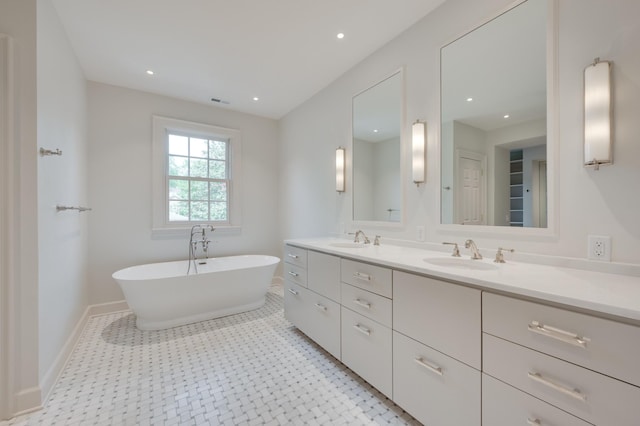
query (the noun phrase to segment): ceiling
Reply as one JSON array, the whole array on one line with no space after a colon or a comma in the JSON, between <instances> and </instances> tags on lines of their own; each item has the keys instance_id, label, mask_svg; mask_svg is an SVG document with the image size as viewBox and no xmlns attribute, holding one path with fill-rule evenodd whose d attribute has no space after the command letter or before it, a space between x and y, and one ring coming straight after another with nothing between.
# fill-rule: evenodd
<instances>
[{"instance_id":1,"label":"ceiling","mask_svg":"<svg viewBox=\"0 0 640 426\"><path fill-rule=\"evenodd\" d=\"M292 110L441 4L443 0L154 0L52 0L87 79L93 81L155 93L277 119ZM340 32L345 33L343 40L335 37ZM211 102L212 98L220 99L223 103Z\"/></svg>"}]
</instances>

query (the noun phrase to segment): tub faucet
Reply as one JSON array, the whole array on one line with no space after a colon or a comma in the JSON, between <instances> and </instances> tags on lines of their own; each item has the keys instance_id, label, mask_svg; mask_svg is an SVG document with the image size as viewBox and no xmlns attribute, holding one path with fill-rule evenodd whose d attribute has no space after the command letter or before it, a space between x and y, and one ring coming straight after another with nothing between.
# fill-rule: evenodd
<instances>
[{"instance_id":1,"label":"tub faucet","mask_svg":"<svg viewBox=\"0 0 640 426\"><path fill-rule=\"evenodd\" d=\"M471 258L477 260L482 259L482 256L479 251L475 243L472 239L469 239L465 241L465 248L466 248L470 249L472 253Z\"/></svg>"},{"instance_id":2,"label":"tub faucet","mask_svg":"<svg viewBox=\"0 0 640 426\"><path fill-rule=\"evenodd\" d=\"M359 237L362 236L364 244L369 244L370 242L370 241L367 236L366 236L362 230L358 230L355 234L354 241L355 243L359 243L360 241Z\"/></svg>"},{"instance_id":3,"label":"tub faucet","mask_svg":"<svg viewBox=\"0 0 640 426\"><path fill-rule=\"evenodd\" d=\"M198 274L197 264L206 264L206 259L208 259L208 246L211 241L207 239L206 234L207 229L212 232L216 229L211 225L194 225L191 229L189 245L189 257L187 275L189 274L192 262L193 262L195 273ZM201 244L205 257L203 261L198 262L197 250L198 244ZM201 234L201 241L193 238L199 234Z\"/></svg>"}]
</instances>

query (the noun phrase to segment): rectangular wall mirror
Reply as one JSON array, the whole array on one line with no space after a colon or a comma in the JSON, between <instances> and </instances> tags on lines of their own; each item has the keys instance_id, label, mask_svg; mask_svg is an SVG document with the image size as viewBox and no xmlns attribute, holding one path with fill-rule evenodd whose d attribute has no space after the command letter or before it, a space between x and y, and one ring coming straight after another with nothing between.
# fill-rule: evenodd
<instances>
[{"instance_id":1,"label":"rectangular wall mirror","mask_svg":"<svg viewBox=\"0 0 640 426\"><path fill-rule=\"evenodd\" d=\"M548 137L547 122L548 28L547 22L551 3L547 0L526 0L447 45L441 49L441 224L452 224L546 228L549 218L548 201L552 187L547 184L547 165L554 141Z\"/></svg>"},{"instance_id":2,"label":"rectangular wall mirror","mask_svg":"<svg viewBox=\"0 0 640 426\"><path fill-rule=\"evenodd\" d=\"M402 71L398 72L353 97L352 106L352 171L353 193L353 221L377 222L391 224L398 224L402 222L401 128L402 122Z\"/></svg>"}]
</instances>

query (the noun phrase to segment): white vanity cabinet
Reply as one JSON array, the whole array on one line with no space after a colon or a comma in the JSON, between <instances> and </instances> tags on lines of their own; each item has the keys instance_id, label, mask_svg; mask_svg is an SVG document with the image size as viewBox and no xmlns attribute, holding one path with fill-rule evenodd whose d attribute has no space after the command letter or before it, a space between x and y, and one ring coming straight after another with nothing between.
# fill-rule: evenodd
<instances>
[{"instance_id":1,"label":"white vanity cabinet","mask_svg":"<svg viewBox=\"0 0 640 426\"><path fill-rule=\"evenodd\" d=\"M502 274L493 276L502 288L491 287L491 283L462 277L454 282L437 278L437 271L423 270L409 262L404 270L394 249L387 259L377 249L369 258L363 250L352 256L313 244L301 245L307 249L287 245L285 249L285 315L293 324L368 382L425 425L544 426L640 426L640 325L633 314L625 323L614 310L580 309L560 304L556 296L529 298L513 283L514 292L503 290L521 277L515 276L507 282ZM547 269L549 279L573 276L574 298L580 302L580 291L594 284L582 275ZM423 259L421 251L414 258Z\"/></svg>"},{"instance_id":2,"label":"white vanity cabinet","mask_svg":"<svg viewBox=\"0 0 640 426\"><path fill-rule=\"evenodd\" d=\"M392 271L387 268L342 258L341 262L342 344L342 362L388 397L392 399L392 331L391 327L392 315Z\"/></svg>"},{"instance_id":3,"label":"white vanity cabinet","mask_svg":"<svg viewBox=\"0 0 640 426\"><path fill-rule=\"evenodd\" d=\"M513 387L508 391L513 395L518 393L518 389L589 423L597 425L637 426L640 422L640 388L638 382L640 351L640 327L630 325L542 304L485 292L483 296L483 372ZM531 418L541 424L544 414L537 414L529 403L522 407L521 418ZM492 402L487 394L483 401L489 414Z\"/></svg>"},{"instance_id":4,"label":"white vanity cabinet","mask_svg":"<svg viewBox=\"0 0 640 426\"><path fill-rule=\"evenodd\" d=\"M393 375L394 401L423 423L430 425L481 425L481 294L479 290L409 273L393 271Z\"/></svg>"},{"instance_id":5,"label":"white vanity cabinet","mask_svg":"<svg viewBox=\"0 0 640 426\"><path fill-rule=\"evenodd\" d=\"M300 330L334 356L341 359L340 322L341 315L339 300L340 287L339 276L339 258L321 253L314 252L287 245L285 249L285 272L295 271L295 275L285 273L284 303L285 307L285 317ZM302 283L308 284L309 288L304 287Z\"/></svg>"}]
</instances>

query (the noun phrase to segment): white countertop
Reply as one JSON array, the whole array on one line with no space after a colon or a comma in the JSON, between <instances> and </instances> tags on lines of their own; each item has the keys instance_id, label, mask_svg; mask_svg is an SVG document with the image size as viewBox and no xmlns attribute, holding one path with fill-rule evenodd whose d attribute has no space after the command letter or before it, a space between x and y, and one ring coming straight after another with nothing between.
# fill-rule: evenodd
<instances>
[{"instance_id":1,"label":"white countertop","mask_svg":"<svg viewBox=\"0 0 640 426\"><path fill-rule=\"evenodd\" d=\"M466 261L468 254L461 258L453 258L447 253L387 244L376 246L369 244L356 248L337 247L333 244L347 242L348 240L332 238L323 239L298 239L285 241L284 243L337 255L342 257L374 263L393 268L481 287L562 304L640 322L640 277L598 272L571 268L510 261L506 253L507 263L499 264L493 262L493 258L472 261L486 264L489 269L475 270L429 264L425 259L460 259Z\"/></svg>"}]
</instances>

